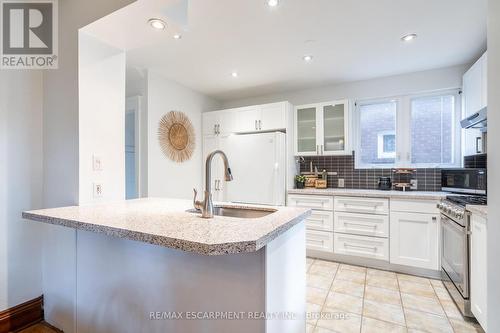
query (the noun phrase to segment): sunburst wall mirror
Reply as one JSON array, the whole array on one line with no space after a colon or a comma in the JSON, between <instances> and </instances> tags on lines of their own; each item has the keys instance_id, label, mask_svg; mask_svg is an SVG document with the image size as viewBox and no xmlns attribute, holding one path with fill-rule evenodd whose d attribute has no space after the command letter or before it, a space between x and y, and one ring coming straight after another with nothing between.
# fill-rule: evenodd
<instances>
[{"instance_id":1,"label":"sunburst wall mirror","mask_svg":"<svg viewBox=\"0 0 500 333\"><path fill-rule=\"evenodd\" d=\"M173 161L181 163L190 159L195 149L195 135L194 128L190 120L184 113L177 111L171 111L164 115L163 115L159 122L158 133L158 138L161 149L164 155Z\"/></svg>"}]
</instances>

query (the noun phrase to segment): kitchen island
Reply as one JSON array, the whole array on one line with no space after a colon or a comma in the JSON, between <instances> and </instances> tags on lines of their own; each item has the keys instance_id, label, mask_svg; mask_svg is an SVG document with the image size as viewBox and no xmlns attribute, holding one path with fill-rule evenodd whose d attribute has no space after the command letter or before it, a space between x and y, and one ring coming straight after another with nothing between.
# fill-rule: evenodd
<instances>
[{"instance_id":1,"label":"kitchen island","mask_svg":"<svg viewBox=\"0 0 500 333\"><path fill-rule=\"evenodd\" d=\"M77 332L288 332L305 332L305 229L303 221L311 212L304 208L224 205L230 208L245 209L251 208L262 213L256 217L248 218L225 216L203 219L197 213L189 211L193 204L188 200L147 198L142 199L23 212L23 218L76 229L77 327Z\"/></svg>"}]
</instances>

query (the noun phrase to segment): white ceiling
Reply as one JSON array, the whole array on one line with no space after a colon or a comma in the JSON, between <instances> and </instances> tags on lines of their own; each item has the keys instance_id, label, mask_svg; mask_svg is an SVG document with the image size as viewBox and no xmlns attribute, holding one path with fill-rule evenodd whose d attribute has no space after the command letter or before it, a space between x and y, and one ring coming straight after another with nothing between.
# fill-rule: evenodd
<instances>
[{"instance_id":1,"label":"white ceiling","mask_svg":"<svg viewBox=\"0 0 500 333\"><path fill-rule=\"evenodd\" d=\"M127 50L127 61L130 66L153 69L186 86L222 101L343 82L361 80L469 63L486 48L486 33L487 0L282 0L277 8L268 8L266 0L188 0L187 25L179 10L187 0L140 0L128 7L87 27L88 32ZM154 31L146 23L150 17L161 17L167 21L169 27L162 31ZM401 42L400 37L408 33L418 33L418 39L408 43ZM304 54L313 54L313 62L305 64L302 58ZM180 40L174 40L171 35L180 31L184 37ZM239 73L238 79L231 76L232 70Z\"/></svg>"}]
</instances>

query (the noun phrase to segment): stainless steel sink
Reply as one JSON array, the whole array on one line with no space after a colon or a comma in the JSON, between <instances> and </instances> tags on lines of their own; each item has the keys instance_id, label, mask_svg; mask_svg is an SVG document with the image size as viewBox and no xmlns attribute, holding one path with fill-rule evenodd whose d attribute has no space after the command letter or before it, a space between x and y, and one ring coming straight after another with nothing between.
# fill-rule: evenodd
<instances>
[{"instance_id":1,"label":"stainless steel sink","mask_svg":"<svg viewBox=\"0 0 500 333\"><path fill-rule=\"evenodd\" d=\"M264 217L277 211L275 209L255 208L241 208L218 206L214 206L214 216L223 216L228 217L243 218L250 219ZM198 210L194 209L190 209L186 212L195 213L202 213Z\"/></svg>"}]
</instances>

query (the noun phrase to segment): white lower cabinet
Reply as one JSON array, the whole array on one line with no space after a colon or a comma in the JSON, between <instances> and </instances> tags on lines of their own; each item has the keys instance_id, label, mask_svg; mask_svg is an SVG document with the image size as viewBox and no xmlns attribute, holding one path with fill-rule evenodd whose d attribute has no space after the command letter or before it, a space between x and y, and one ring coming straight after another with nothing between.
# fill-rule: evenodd
<instances>
[{"instance_id":1,"label":"white lower cabinet","mask_svg":"<svg viewBox=\"0 0 500 333\"><path fill-rule=\"evenodd\" d=\"M382 238L339 233L335 232L334 235L334 252L338 254L347 255L351 255L388 261L389 259L389 242L387 238Z\"/></svg>"},{"instance_id":2,"label":"white lower cabinet","mask_svg":"<svg viewBox=\"0 0 500 333\"><path fill-rule=\"evenodd\" d=\"M311 214L306 220L306 227L313 230L333 232L334 225L334 221L333 212L329 211L313 210Z\"/></svg>"},{"instance_id":3,"label":"white lower cabinet","mask_svg":"<svg viewBox=\"0 0 500 333\"><path fill-rule=\"evenodd\" d=\"M390 217L390 263L434 270L439 270L439 220L440 218L438 214L431 214L404 212L391 212Z\"/></svg>"},{"instance_id":4,"label":"white lower cabinet","mask_svg":"<svg viewBox=\"0 0 500 333\"><path fill-rule=\"evenodd\" d=\"M334 228L336 232L360 235L382 237L389 238L389 217L386 215L379 215L361 214L341 212L334 212Z\"/></svg>"},{"instance_id":5,"label":"white lower cabinet","mask_svg":"<svg viewBox=\"0 0 500 333\"><path fill-rule=\"evenodd\" d=\"M328 232L313 230L306 230L306 245L307 249L315 250L320 251L332 253L333 251L333 246L334 242L333 237L333 232Z\"/></svg>"},{"instance_id":6,"label":"white lower cabinet","mask_svg":"<svg viewBox=\"0 0 500 333\"><path fill-rule=\"evenodd\" d=\"M476 215L472 215L471 220L471 237L470 260L470 292L471 308L472 312L485 331L487 331L487 263L487 225L485 219Z\"/></svg>"}]
</instances>

